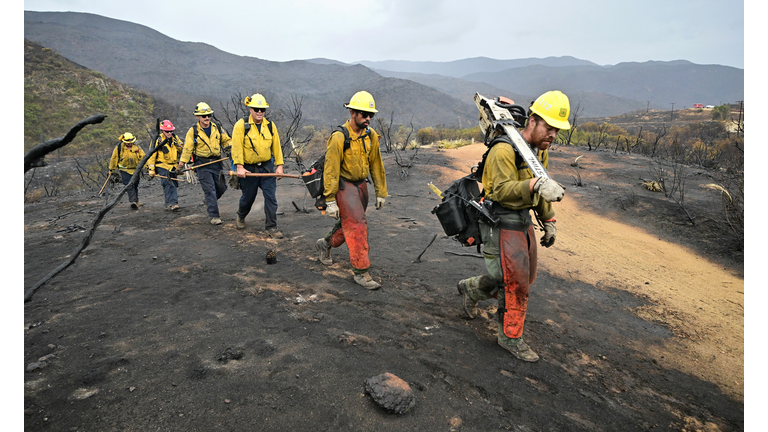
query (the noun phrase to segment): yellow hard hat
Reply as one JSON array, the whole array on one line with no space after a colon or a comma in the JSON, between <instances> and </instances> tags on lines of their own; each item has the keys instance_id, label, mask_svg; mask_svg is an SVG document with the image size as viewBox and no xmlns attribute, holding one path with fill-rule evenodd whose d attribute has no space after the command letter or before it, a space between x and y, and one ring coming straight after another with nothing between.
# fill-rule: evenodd
<instances>
[{"instance_id":1,"label":"yellow hard hat","mask_svg":"<svg viewBox=\"0 0 768 432\"><path fill-rule=\"evenodd\" d=\"M344 105L346 109L347 108L368 112L375 113L379 112L375 108L375 102L371 94L366 91L359 91L352 96L349 103Z\"/></svg>"},{"instance_id":2,"label":"yellow hard hat","mask_svg":"<svg viewBox=\"0 0 768 432\"><path fill-rule=\"evenodd\" d=\"M211 109L209 105L203 102L201 102L197 104L195 108L194 115L208 115L213 114L213 110Z\"/></svg>"},{"instance_id":3,"label":"yellow hard hat","mask_svg":"<svg viewBox=\"0 0 768 432\"><path fill-rule=\"evenodd\" d=\"M127 132L122 135L121 135L119 139L123 142L127 143L131 143L135 142L136 138L129 132Z\"/></svg>"},{"instance_id":4,"label":"yellow hard hat","mask_svg":"<svg viewBox=\"0 0 768 432\"><path fill-rule=\"evenodd\" d=\"M536 99L530 109L534 113L538 115L546 121L550 126L560 129L570 129L571 127L568 121L570 113L570 105L568 97L561 92L557 91L549 91L543 94Z\"/></svg>"},{"instance_id":5,"label":"yellow hard hat","mask_svg":"<svg viewBox=\"0 0 768 432\"><path fill-rule=\"evenodd\" d=\"M253 95L245 98L244 102L246 106L256 108L270 108L266 101L263 95L257 93Z\"/></svg>"}]
</instances>

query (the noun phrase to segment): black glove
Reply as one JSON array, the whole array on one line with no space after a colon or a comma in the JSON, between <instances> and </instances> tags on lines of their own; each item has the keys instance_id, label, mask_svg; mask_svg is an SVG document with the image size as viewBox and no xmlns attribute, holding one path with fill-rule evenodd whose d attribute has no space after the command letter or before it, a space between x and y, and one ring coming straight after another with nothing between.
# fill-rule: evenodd
<instances>
[{"instance_id":1,"label":"black glove","mask_svg":"<svg viewBox=\"0 0 768 432\"><path fill-rule=\"evenodd\" d=\"M555 220L549 220L551 221L546 221L542 223L544 231L544 236L541 238L540 243L543 246L548 248L554 244L556 236Z\"/></svg>"}]
</instances>

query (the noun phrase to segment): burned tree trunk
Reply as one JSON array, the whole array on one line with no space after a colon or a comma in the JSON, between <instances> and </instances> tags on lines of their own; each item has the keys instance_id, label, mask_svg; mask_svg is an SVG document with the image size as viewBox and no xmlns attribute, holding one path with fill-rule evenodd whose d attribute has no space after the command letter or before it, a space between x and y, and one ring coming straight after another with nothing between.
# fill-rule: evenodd
<instances>
[{"instance_id":1,"label":"burned tree trunk","mask_svg":"<svg viewBox=\"0 0 768 432\"><path fill-rule=\"evenodd\" d=\"M43 160L47 154L59 149L68 144L75 138L78 132L88 125L101 123L108 117L102 114L98 114L87 118L77 123L69 130L65 136L49 140L39 144L32 148L24 157L24 170L25 174L31 168L46 166L48 164Z\"/></svg>"},{"instance_id":2,"label":"burned tree trunk","mask_svg":"<svg viewBox=\"0 0 768 432\"><path fill-rule=\"evenodd\" d=\"M69 259L60 265L36 283L33 287L26 291L24 298L25 303L31 300L34 293L44 284L73 263L84 249L88 246L94 234L97 227L108 212L115 207L127 190L138 182L142 169L150 157L162 147L156 146L149 150L141 160L136 168L132 177L128 184L115 196L111 202L105 204L98 213L92 222L88 231L78 247L70 256Z\"/></svg>"}]
</instances>

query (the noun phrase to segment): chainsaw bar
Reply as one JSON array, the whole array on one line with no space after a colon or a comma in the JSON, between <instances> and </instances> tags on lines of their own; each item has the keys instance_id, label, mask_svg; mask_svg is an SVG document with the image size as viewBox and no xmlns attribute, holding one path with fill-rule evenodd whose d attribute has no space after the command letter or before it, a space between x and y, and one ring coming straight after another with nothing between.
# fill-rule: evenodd
<instances>
[{"instance_id":1,"label":"chainsaw bar","mask_svg":"<svg viewBox=\"0 0 768 432\"><path fill-rule=\"evenodd\" d=\"M481 129L485 132L492 130L489 139L505 134L510 138L513 147L516 151L523 159L531 170L534 177L538 177L551 178L546 170L538 159L536 154L515 127L516 123L509 110L496 105L496 100L487 98L476 92L474 98L480 114L479 119Z\"/></svg>"}]
</instances>

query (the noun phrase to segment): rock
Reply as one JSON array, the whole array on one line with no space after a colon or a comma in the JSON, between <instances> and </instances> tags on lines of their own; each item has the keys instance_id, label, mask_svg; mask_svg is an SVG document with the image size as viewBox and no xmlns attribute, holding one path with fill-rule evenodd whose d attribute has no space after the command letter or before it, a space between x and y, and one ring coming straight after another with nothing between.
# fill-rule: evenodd
<instances>
[{"instance_id":1,"label":"rock","mask_svg":"<svg viewBox=\"0 0 768 432\"><path fill-rule=\"evenodd\" d=\"M416 401L415 397L408 383L400 378L388 372L383 374L366 379L365 391L372 397L375 402L388 411L403 415L405 413L415 405Z\"/></svg>"},{"instance_id":2,"label":"rock","mask_svg":"<svg viewBox=\"0 0 768 432\"><path fill-rule=\"evenodd\" d=\"M272 250L271 250L267 252L266 256L266 260L267 264L275 264L277 261L276 255L274 251Z\"/></svg>"},{"instance_id":3,"label":"rock","mask_svg":"<svg viewBox=\"0 0 768 432\"><path fill-rule=\"evenodd\" d=\"M44 361L39 361L41 362L34 362L29 364L26 368L26 372L31 372L45 368L48 364Z\"/></svg>"},{"instance_id":4,"label":"rock","mask_svg":"<svg viewBox=\"0 0 768 432\"><path fill-rule=\"evenodd\" d=\"M217 361L226 363L230 360L240 360L243 356L243 352L240 350L234 350L231 348L227 348L217 357Z\"/></svg>"}]
</instances>

